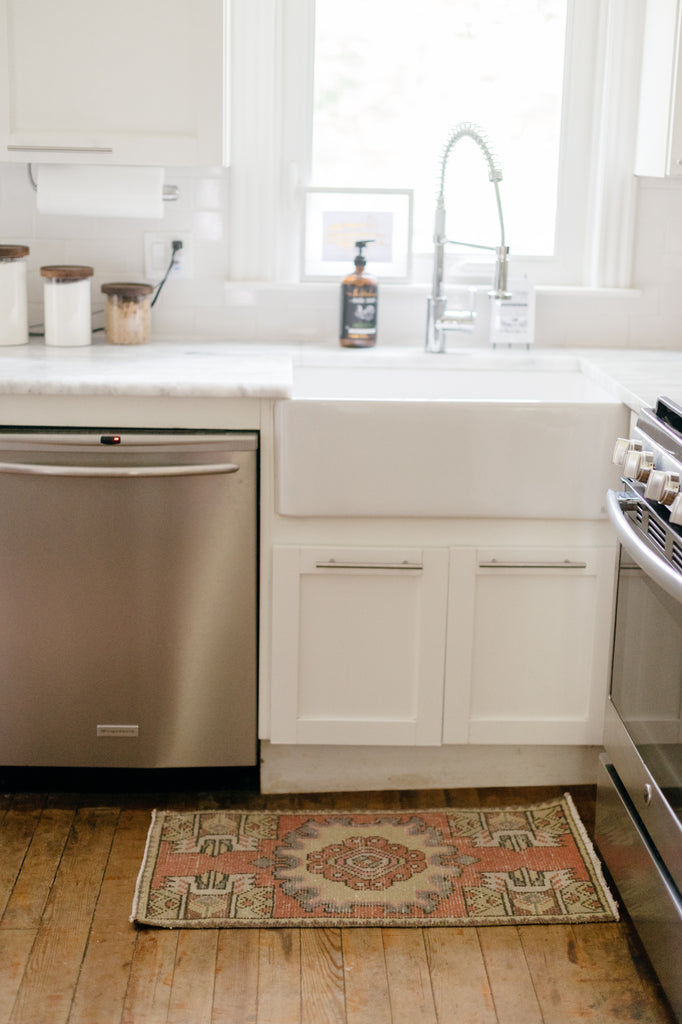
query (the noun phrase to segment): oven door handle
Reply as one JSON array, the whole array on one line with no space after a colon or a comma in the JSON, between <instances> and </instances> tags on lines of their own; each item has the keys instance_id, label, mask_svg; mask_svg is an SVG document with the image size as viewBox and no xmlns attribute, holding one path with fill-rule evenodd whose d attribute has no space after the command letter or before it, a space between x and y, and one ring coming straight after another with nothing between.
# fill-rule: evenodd
<instances>
[{"instance_id":1,"label":"oven door handle","mask_svg":"<svg viewBox=\"0 0 682 1024\"><path fill-rule=\"evenodd\" d=\"M637 535L621 506L621 495L609 489L607 493L606 507L611 522L622 546L645 573L666 592L678 602L682 604L682 576L658 555ZM632 501L631 496L627 495L627 502Z\"/></svg>"}]
</instances>

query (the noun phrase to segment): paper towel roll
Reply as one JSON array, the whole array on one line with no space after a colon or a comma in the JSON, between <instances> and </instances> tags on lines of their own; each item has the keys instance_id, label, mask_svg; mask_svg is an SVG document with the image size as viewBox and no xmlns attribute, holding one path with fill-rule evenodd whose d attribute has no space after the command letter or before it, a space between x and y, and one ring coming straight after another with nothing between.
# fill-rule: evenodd
<instances>
[{"instance_id":1,"label":"paper towel roll","mask_svg":"<svg viewBox=\"0 0 682 1024\"><path fill-rule=\"evenodd\" d=\"M37 167L37 208L39 213L78 216L144 218L160 219L163 215L163 199L164 169L152 167L86 166L47 164Z\"/></svg>"}]
</instances>

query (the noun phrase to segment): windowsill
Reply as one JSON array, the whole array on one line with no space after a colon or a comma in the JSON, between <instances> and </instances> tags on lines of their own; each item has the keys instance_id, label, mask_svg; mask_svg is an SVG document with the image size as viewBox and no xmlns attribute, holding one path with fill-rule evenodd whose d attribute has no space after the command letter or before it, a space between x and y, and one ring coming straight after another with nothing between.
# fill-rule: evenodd
<instances>
[{"instance_id":1,"label":"windowsill","mask_svg":"<svg viewBox=\"0 0 682 1024\"><path fill-rule=\"evenodd\" d=\"M233 304L239 304L239 297L242 292L243 304L247 305L254 301L257 293L276 291L290 293L305 291L322 293L327 290L338 289L342 280L331 278L327 280L309 280L296 282L274 281L225 281L225 288L230 294ZM642 296L642 290L637 288L604 288L588 286L551 284L536 286L536 294L544 296L573 297L580 299L635 299ZM380 288L397 296L403 293L407 296L428 296L432 286L428 283L382 281L379 277L378 284ZM478 282L450 281L445 284L446 291L455 291L465 288L474 288L479 292L485 292L490 285ZM253 293L252 299L249 293Z\"/></svg>"}]
</instances>

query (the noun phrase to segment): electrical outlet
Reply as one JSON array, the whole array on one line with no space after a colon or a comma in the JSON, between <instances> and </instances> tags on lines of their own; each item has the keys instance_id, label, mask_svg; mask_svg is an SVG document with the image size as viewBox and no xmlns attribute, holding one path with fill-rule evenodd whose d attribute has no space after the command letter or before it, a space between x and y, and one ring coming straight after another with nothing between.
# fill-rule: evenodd
<instances>
[{"instance_id":1,"label":"electrical outlet","mask_svg":"<svg viewBox=\"0 0 682 1024\"><path fill-rule=\"evenodd\" d=\"M173 241L182 241L182 248L176 252L175 263L169 274L169 279L191 279L193 275L192 258L192 238L191 233L181 232L146 232L144 236L145 276L150 282L157 283L163 278L171 261Z\"/></svg>"}]
</instances>

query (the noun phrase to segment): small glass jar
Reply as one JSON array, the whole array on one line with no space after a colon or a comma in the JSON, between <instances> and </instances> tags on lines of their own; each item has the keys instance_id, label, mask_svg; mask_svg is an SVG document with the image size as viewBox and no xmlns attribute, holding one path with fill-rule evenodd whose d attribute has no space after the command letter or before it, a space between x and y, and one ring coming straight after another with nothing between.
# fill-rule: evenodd
<instances>
[{"instance_id":1,"label":"small glass jar","mask_svg":"<svg viewBox=\"0 0 682 1024\"><path fill-rule=\"evenodd\" d=\"M29 248L24 245L0 245L0 345L11 346L26 344L28 340L26 269L25 257L29 254Z\"/></svg>"},{"instance_id":2,"label":"small glass jar","mask_svg":"<svg viewBox=\"0 0 682 1024\"><path fill-rule=\"evenodd\" d=\"M151 308L151 296L153 292L153 286L142 283L108 283L101 286L102 292L106 295L105 324L106 339L108 343L125 345L142 344L148 342L150 334Z\"/></svg>"},{"instance_id":3,"label":"small glass jar","mask_svg":"<svg viewBox=\"0 0 682 1024\"><path fill-rule=\"evenodd\" d=\"M45 344L55 346L88 346L91 342L92 329L91 318L91 278L94 272L92 267L68 265L40 267L40 272L44 280L44 310Z\"/></svg>"}]
</instances>

